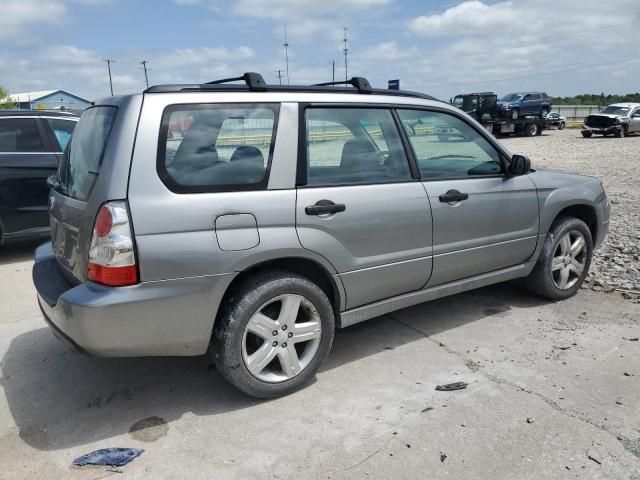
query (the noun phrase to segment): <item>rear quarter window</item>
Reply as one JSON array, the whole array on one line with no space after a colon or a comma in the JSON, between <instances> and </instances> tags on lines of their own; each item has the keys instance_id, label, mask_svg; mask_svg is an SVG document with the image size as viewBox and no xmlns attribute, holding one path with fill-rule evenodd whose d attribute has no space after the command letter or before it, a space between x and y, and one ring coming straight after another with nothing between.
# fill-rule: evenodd
<instances>
[{"instance_id":1,"label":"rear quarter window","mask_svg":"<svg viewBox=\"0 0 640 480\"><path fill-rule=\"evenodd\" d=\"M177 193L191 193L242 190L256 190L266 188L273 151L279 106L275 104L191 104L169 106L164 110L159 138L157 166L159 176L168 188Z\"/></svg>"}]
</instances>

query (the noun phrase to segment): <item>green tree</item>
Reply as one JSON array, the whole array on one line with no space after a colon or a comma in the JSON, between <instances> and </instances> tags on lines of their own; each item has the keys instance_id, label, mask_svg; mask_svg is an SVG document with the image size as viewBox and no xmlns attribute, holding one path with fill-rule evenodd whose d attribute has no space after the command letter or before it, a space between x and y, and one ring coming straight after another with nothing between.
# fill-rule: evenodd
<instances>
[{"instance_id":1,"label":"green tree","mask_svg":"<svg viewBox=\"0 0 640 480\"><path fill-rule=\"evenodd\" d=\"M16 104L14 101L9 98L8 93L5 88L0 85L0 109L11 109L15 108Z\"/></svg>"}]
</instances>

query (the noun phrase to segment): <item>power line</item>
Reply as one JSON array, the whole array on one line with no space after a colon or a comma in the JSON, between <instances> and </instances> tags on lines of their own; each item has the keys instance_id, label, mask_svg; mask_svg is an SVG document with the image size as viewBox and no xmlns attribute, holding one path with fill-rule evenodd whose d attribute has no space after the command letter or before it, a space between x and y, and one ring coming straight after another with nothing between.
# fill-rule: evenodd
<instances>
[{"instance_id":1,"label":"power line","mask_svg":"<svg viewBox=\"0 0 640 480\"><path fill-rule=\"evenodd\" d=\"M110 65L116 61L108 58L103 60L104 61L107 63L109 80L111 96L113 96L114 95L113 91L112 78L111 69Z\"/></svg>"},{"instance_id":2,"label":"power line","mask_svg":"<svg viewBox=\"0 0 640 480\"><path fill-rule=\"evenodd\" d=\"M421 85L417 85L413 88L431 88L442 87L452 85L458 85L477 84L498 82L508 80L516 80L526 78L532 78L574 71L589 69L612 64L629 60L638 60L638 56L630 56L615 59L605 62L594 64L584 65L568 68L544 72L545 73L527 74L510 77L503 77L476 81L458 82L450 82L438 84Z\"/></svg>"}]
</instances>

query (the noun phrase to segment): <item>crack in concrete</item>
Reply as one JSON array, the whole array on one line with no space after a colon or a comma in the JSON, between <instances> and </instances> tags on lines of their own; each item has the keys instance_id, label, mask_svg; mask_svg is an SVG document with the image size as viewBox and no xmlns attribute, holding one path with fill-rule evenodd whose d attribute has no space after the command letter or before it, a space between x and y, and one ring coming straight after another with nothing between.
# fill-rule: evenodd
<instances>
[{"instance_id":1,"label":"crack in concrete","mask_svg":"<svg viewBox=\"0 0 640 480\"><path fill-rule=\"evenodd\" d=\"M415 332L431 342L441 347L448 353L461 359L466 367L473 373L477 372L490 381L497 384L509 386L519 391L535 396L544 402L547 406L560 413L583 422L613 436L619 441L627 451L639 458L640 458L640 438L632 440L625 436L617 433L605 425L600 424L577 412L573 411L561 406L555 401L538 392L521 386L516 383L489 373L480 369L480 365L476 362L448 346L442 342L434 339L428 334L413 326L397 318L392 314L386 315L393 321Z\"/></svg>"}]
</instances>

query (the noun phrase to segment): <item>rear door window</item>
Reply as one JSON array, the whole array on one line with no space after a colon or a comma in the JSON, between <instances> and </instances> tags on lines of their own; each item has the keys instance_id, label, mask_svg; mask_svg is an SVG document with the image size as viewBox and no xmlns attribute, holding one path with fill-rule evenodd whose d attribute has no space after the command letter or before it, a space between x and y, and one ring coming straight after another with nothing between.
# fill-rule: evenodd
<instances>
[{"instance_id":1,"label":"rear door window","mask_svg":"<svg viewBox=\"0 0 640 480\"><path fill-rule=\"evenodd\" d=\"M0 120L0 152L8 152L35 153L44 152L45 148L40 135L35 118L5 118Z\"/></svg>"},{"instance_id":2,"label":"rear door window","mask_svg":"<svg viewBox=\"0 0 640 480\"><path fill-rule=\"evenodd\" d=\"M267 185L269 168L273 151L278 111L278 104L255 104L219 105L201 104L197 105L173 105L164 110L160 135L157 162L159 176L171 190L180 193L188 193L264 189Z\"/></svg>"},{"instance_id":3,"label":"rear door window","mask_svg":"<svg viewBox=\"0 0 640 480\"><path fill-rule=\"evenodd\" d=\"M70 143L61 162L58 175L60 184L59 190L65 195L78 200L85 201L88 197L99 175L104 153L117 113L117 107L107 106L90 107L84 111L71 139Z\"/></svg>"},{"instance_id":4,"label":"rear door window","mask_svg":"<svg viewBox=\"0 0 640 480\"><path fill-rule=\"evenodd\" d=\"M57 147L60 148L56 151L62 152L64 151L71 138L71 136L77 123L76 121L53 118L46 118L45 120L51 129L57 142Z\"/></svg>"},{"instance_id":5,"label":"rear door window","mask_svg":"<svg viewBox=\"0 0 640 480\"><path fill-rule=\"evenodd\" d=\"M349 108L319 108L314 107L306 109L307 166L307 186L318 186L383 183L408 181L412 179L407 158L391 111L387 109Z\"/></svg>"}]
</instances>

